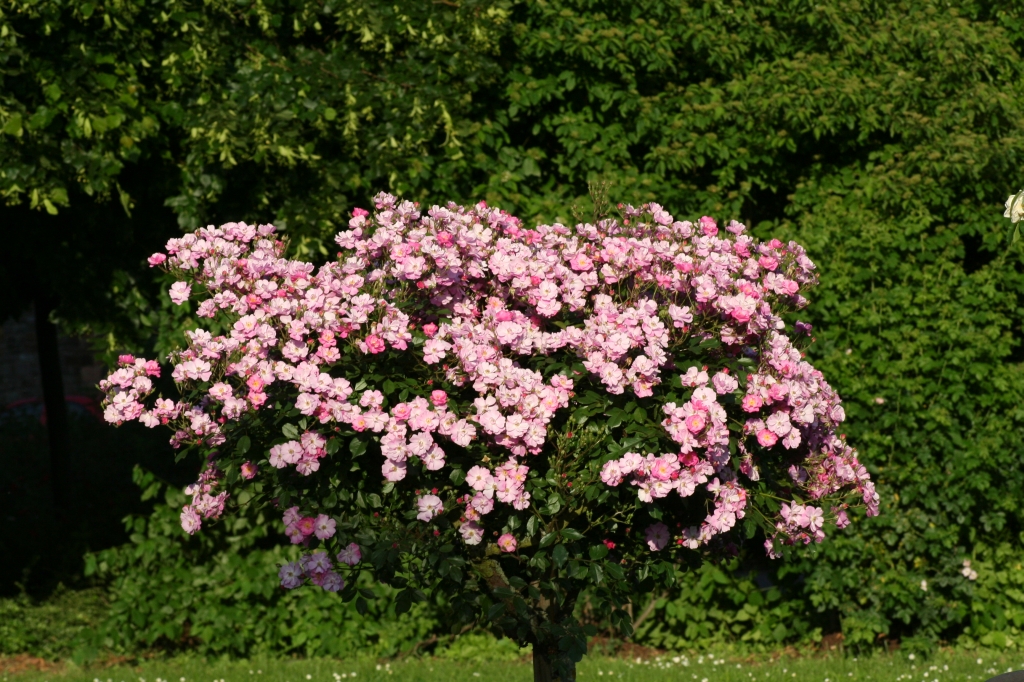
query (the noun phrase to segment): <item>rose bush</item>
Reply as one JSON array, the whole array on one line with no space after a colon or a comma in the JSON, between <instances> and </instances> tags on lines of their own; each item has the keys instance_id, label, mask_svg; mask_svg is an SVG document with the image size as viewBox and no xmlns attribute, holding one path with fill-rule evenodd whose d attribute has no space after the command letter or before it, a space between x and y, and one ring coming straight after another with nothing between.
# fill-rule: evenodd
<instances>
[{"instance_id":1,"label":"rose bush","mask_svg":"<svg viewBox=\"0 0 1024 682\"><path fill-rule=\"evenodd\" d=\"M791 544L821 542L827 526L846 526L850 503L877 515L878 494L855 452L836 430L845 417L839 397L800 352L812 329L798 320L787 335L787 316L806 305L805 290L816 281L814 266L798 243L756 242L735 220L722 229L713 218L678 222L658 204L620 207L620 219L597 215L592 224L523 226L517 218L483 203L467 208L451 204L422 213L417 205L382 193L375 198L375 213L356 209L333 262L320 266L284 258L286 246L269 225L226 224L174 239L149 262L178 276L169 294L178 305L198 299L196 314L210 321L170 358L181 399L154 398L151 377L162 372L158 362L127 356L104 382L106 420L172 426L174 447L201 452L208 461L180 516L183 529L192 534L233 504L277 507L290 542L309 548L301 560L280 567L281 586L292 589L307 582L366 606L351 574L364 569L398 589L398 611L437 591L447 596L453 628L479 622L534 649L535 676L569 678L586 648L586 631L573 616L581 597L628 634L630 623L624 607L632 595L673 581L676 564L733 552L729 533L764 534L767 554L776 558Z\"/></svg>"}]
</instances>

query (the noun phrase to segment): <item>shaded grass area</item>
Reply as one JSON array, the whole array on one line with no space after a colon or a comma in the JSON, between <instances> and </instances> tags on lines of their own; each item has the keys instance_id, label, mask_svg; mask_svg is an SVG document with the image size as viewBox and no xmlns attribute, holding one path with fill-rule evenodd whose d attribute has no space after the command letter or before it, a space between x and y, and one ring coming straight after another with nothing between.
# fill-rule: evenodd
<instances>
[{"instance_id":1,"label":"shaded grass area","mask_svg":"<svg viewBox=\"0 0 1024 682\"><path fill-rule=\"evenodd\" d=\"M338 660L255 659L247 661L214 661L184 656L142 662L138 664L80 668L70 663L30 672L4 672L0 682L337 682L353 680L360 682L436 682L485 680L489 682L530 682L533 670L527 655L509 661L505 655L465 661L444 651L440 657L414 658L384 663L368 659ZM982 681L1000 673L1024 668L1024 655L989 652L943 651L927 659L900 654L859 657L753 658L737 659L710 654L700 655L669 654L649 659L626 659L597 656L585 658L578 668L579 680L635 682L691 681L702 682L755 682L768 680L803 682L838 682L852 680L911 681ZM0 658L0 671L5 663Z\"/></svg>"}]
</instances>

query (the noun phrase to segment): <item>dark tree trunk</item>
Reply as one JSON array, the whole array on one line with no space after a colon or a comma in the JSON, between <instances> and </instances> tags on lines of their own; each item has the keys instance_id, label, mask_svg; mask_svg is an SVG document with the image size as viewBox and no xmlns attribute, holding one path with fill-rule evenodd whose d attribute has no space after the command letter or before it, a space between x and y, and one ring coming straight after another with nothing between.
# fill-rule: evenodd
<instances>
[{"instance_id":1,"label":"dark tree trunk","mask_svg":"<svg viewBox=\"0 0 1024 682\"><path fill-rule=\"evenodd\" d=\"M576 672L575 665L566 654L559 651L557 644L546 645L538 644L533 646L533 658L534 682L576 682ZM562 674L558 675L560 666Z\"/></svg>"},{"instance_id":2,"label":"dark tree trunk","mask_svg":"<svg viewBox=\"0 0 1024 682\"><path fill-rule=\"evenodd\" d=\"M68 414L62 378L56 328L50 321L49 316L55 306L41 294L35 299L35 328L48 436L51 486L55 505L59 510L66 507L70 498L68 469L70 446Z\"/></svg>"}]
</instances>

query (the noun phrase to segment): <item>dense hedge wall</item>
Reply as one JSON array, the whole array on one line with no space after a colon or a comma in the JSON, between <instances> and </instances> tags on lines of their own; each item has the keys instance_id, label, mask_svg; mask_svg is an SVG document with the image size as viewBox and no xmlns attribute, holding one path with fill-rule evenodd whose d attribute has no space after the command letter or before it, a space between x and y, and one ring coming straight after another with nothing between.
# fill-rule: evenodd
<instances>
[{"instance_id":1,"label":"dense hedge wall","mask_svg":"<svg viewBox=\"0 0 1024 682\"><path fill-rule=\"evenodd\" d=\"M1024 625L1024 477L1022 436L1021 301L1024 285L1019 248L1007 247L1001 202L1019 185L1024 149L1024 3L915 0L768 0L759 3L635 0L432 3L258 3L265 15L236 6L221 11L176 0L198 31L170 22L150 43L152 65L169 49L181 54L150 86L168 100L153 108L182 174L170 203L185 223L243 219L283 222L306 257L326 257L330 236L346 212L382 187L425 202L484 198L528 218L572 220L569 206L586 203L588 182L605 182L614 201L658 200L677 215L741 217L759 234L785 234L805 244L823 275L809 314L816 327L815 361L847 400L849 433L878 482L884 506L878 519L857 518L851 529L790 565L770 565L751 552L713 578L697 574L681 595L667 595L639 635L671 646L696 639L735 638L766 645L842 630L848 644L864 647L891 637L924 647L941 640L1016 646ZM960 573L967 558L979 577L973 582ZM721 617L696 617L712 601Z\"/></svg>"}]
</instances>

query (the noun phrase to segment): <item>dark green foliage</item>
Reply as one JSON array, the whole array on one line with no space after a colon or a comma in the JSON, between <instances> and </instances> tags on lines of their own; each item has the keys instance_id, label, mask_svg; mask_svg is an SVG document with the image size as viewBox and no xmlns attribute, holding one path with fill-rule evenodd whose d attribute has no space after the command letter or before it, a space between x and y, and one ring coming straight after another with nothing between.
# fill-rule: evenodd
<instances>
[{"instance_id":1,"label":"dark green foliage","mask_svg":"<svg viewBox=\"0 0 1024 682\"><path fill-rule=\"evenodd\" d=\"M94 650L107 649L130 651L142 647L173 649L192 648L201 653L249 656L260 653L277 653L345 657L361 652L386 657L412 648L438 626L425 604L414 604L406 614L395 615L395 590L362 582L365 610L360 617L355 602L344 602L337 594L308 590L284 591L276 579L277 567L298 557L300 548L286 546L276 524L262 512L244 511L191 537L182 533L178 516L186 497L176 488L169 489L152 475L136 469L135 480L143 490L143 499L163 498L151 516L129 518L130 544L87 556L85 572L110 581L111 601L109 616L90 642Z\"/></svg>"},{"instance_id":2,"label":"dark green foliage","mask_svg":"<svg viewBox=\"0 0 1024 682\"><path fill-rule=\"evenodd\" d=\"M742 619L753 583L725 572L709 594L706 571L655 610L665 618L640 633L654 642L736 637L784 640L842 629L848 644L865 647L886 637L1013 643L1024 626L1024 593L1017 577L1024 554L1021 329L1022 272L1019 246L1008 250L1001 202L1019 187L1024 148L1024 6L1019 2L911 0L767 0L763 2L547 1L504 3L259 3L247 5L169 1L146 8L110 3L87 16L56 3L46 5L79 30L135 21L149 31L146 73L135 57L111 72L125 85L138 77L147 102L123 103L125 132L152 115L160 132L138 137L171 186L161 191L184 225L240 218L284 223L299 255L324 254L343 213L383 188L426 202L485 198L526 218L573 220L569 207L586 197L588 181L605 181L612 201L657 200L677 215L741 217L760 235L787 235L805 244L823 275L810 310L817 332L813 361L847 400L849 433L880 487L883 516L854 525L782 570L763 563L755 546L744 557L744 570L763 571L786 597ZM30 118L46 99L40 80L15 133L9 87L4 92L0 155L4 164L32 162ZM133 272L113 298L146 335L159 318L136 288ZM137 162L109 131L81 148L117 164ZM5 6L3 19L26 36L41 29ZM143 37L121 33L110 49L127 55ZM717 604L722 616L693 617L702 603ZM974 583L959 572L968 557L980 576ZM83 86L97 110L115 106ZM55 141L78 139L67 121ZM163 321L163 338L182 327Z\"/></svg>"},{"instance_id":3,"label":"dark green foliage","mask_svg":"<svg viewBox=\"0 0 1024 682\"><path fill-rule=\"evenodd\" d=\"M45 600L37 602L25 593L13 598L0 598L0 656L26 653L47 659L68 658L74 655L79 647L90 638L90 632L101 626L109 613L105 591L99 588L70 590L60 586Z\"/></svg>"},{"instance_id":4,"label":"dark green foliage","mask_svg":"<svg viewBox=\"0 0 1024 682\"><path fill-rule=\"evenodd\" d=\"M802 598L796 611L825 632L842 628L848 644L870 645L880 636L950 639L1018 627L1024 603L1018 591L981 599L986 572L1021 563L1024 535L1021 420L1020 297L1024 292L1019 251L1006 251L1002 201L1018 187L1022 153L1021 4L914 2L621 3L538 2L516 9L515 59L506 86L507 108L496 114L517 154L534 153L539 173L490 184L490 199L550 217L583 193L587 180L604 179L620 199L656 198L678 214L741 215L762 235L781 232L805 244L823 275L809 314L818 329L813 361L848 400L849 435L879 483L884 509L879 519L861 520L787 571L781 582ZM964 558L985 559L976 584L959 573Z\"/></svg>"},{"instance_id":5,"label":"dark green foliage","mask_svg":"<svg viewBox=\"0 0 1024 682\"><path fill-rule=\"evenodd\" d=\"M141 463L180 486L194 479L195 467L189 463L174 467L173 454L164 434L140 427L115 431L77 404L72 404L70 427L69 479L75 482L75 490L66 509L55 510L51 493L49 460L46 454L47 432L40 419L42 404L23 404L0 413L0 556L0 596L9 597L24 592L29 601L43 599L61 584L77 589L89 585L82 577L82 554L122 544L128 540L121 519L128 513L150 513L153 504L140 501L137 487L132 484L132 467Z\"/></svg>"}]
</instances>

